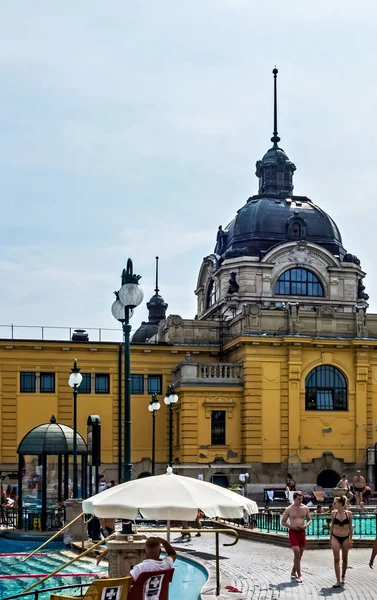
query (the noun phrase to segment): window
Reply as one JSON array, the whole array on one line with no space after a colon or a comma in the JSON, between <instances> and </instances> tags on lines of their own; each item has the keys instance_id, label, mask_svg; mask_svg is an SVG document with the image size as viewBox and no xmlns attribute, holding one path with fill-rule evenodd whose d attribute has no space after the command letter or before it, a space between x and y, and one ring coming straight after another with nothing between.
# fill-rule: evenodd
<instances>
[{"instance_id":1,"label":"window","mask_svg":"<svg viewBox=\"0 0 377 600\"><path fill-rule=\"evenodd\" d=\"M104 394L108 394L109 392L109 388L110 376L107 374L96 374L95 377L95 393Z\"/></svg>"},{"instance_id":2,"label":"window","mask_svg":"<svg viewBox=\"0 0 377 600\"><path fill-rule=\"evenodd\" d=\"M156 393L157 394L161 394L162 386L162 377L159 375L149 375L148 378L148 394Z\"/></svg>"},{"instance_id":3,"label":"window","mask_svg":"<svg viewBox=\"0 0 377 600\"><path fill-rule=\"evenodd\" d=\"M36 373L30 372L21 372L20 375L20 392L23 393L29 393L36 392Z\"/></svg>"},{"instance_id":4,"label":"window","mask_svg":"<svg viewBox=\"0 0 377 600\"><path fill-rule=\"evenodd\" d=\"M226 415L226 411L211 411L211 445L225 445L226 441L226 433L225 429Z\"/></svg>"},{"instance_id":5,"label":"window","mask_svg":"<svg viewBox=\"0 0 377 600\"><path fill-rule=\"evenodd\" d=\"M89 373L82 373L82 381L78 389L79 392L85 394L90 394L91 392L91 374Z\"/></svg>"},{"instance_id":6,"label":"window","mask_svg":"<svg viewBox=\"0 0 377 600\"><path fill-rule=\"evenodd\" d=\"M136 374L137 375L131 375L130 392L132 394L143 394L144 392L144 377L145 376Z\"/></svg>"},{"instance_id":7,"label":"window","mask_svg":"<svg viewBox=\"0 0 377 600\"><path fill-rule=\"evenodd\" d=\"M277 281L275 287L275 294L280 295L309 296L324 296L324 293L322 285L317 277L309 271L301 268L294 268L284 272Z\"/></svg>"},{"instance_id":8,"label":"window","mask_svg":"<svg viewBox=\"0 0 377 600\"><path fill-rule=\"evenodd\" d=\"M217 284L218 283L213 280L212 280L209 285L207 293L207 308L209 308L215 304L217 302L218 298L218 288Z\"/></svg>"},{"instance_id":9,"label":"window","mask_svg":"<svg viewBox=\"0 0 377 600\"><path fill-rule=\"evenodd\" d=\"M306 410L319 410L342 411L348 410L347 399L347 383L345 377L341 371L334 367L329 365L325 365L314 368L308 375L305 382L306 404Z\"/></svg>"},{"instance_id":10,"label":"window","mask_svg":"<svg viewBox=\"0 0 377 600\"><path fill-rule=\"evenodd\" d=\"M43 393L55 393L55 373L40 373L40 392Z\"/></svg>"},{"instance_id":11,"label":"window","mask_svg":"<svg viewBox=\"0 0 377 600\"><path fill-rule=\"evenodd\" d=\"M55 394L55 373L21 372L20 375L20 393L48 393Z\"/></svg>"}]
</instances>

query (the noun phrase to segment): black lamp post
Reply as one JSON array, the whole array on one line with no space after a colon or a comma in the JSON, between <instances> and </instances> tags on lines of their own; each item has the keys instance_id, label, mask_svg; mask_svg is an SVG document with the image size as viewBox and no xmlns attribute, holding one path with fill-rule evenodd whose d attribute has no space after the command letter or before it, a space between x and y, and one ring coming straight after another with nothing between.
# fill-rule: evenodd
<instances>
[{"instance_id":1,"label":"black lamp post","mask_svg":"<svg viewBox=\"0 0 377 600\"><path fill-rule=\"evenodd\" d=\"M168 387L166 395L164 399L164 403L169 407L169 466L172 467L173 457L173 404L177 403L179 398L175 391L174 385L173 384Z\"/></svg>"},{"instance_id":2,"label":"black lamp post","mask_svg":"<svg viewBox=\"0 0 377 600\"><path fill-rule=\"evenodd\" d=\"M130 338L131 326L129 321L133 313L133 309L142 303L143 297L143 292L138 283L141 276L133 274L133 267L131 259L127 259L127 268L123 270L121 280L122 286L118 292L115 292L116 299L111 308L112 314L122 325L124 336L124 437L123 478L124 481L130 481L132 476L131 451L131 411L130 388ZM121 430L118 434L121 435Z\"/></svg>"},{"instance_id":3,"label":"black lamp post","mask_svg":"<svg viewBox=\"0 0 377 600\"><path fill-rule=\"evenodd\" d=\"M74 365L71 371L68 382L69 386L73 388L73 429L74 433L73 446L73 497L76 498L78 497L78 475L77 452L77 398L78 388L82 381L82 376L80 370L77 366L77 359L74 360Z\"/></svg>"},{"instance_id":4,"label":"black lamp post","mask_svg":"<svg viewBox=\"0 0 377 600\"><path fill-rule=\"evenodd\" d=\"M155 475L155 421L156 413L160 408L160 404L158 401L156 393L152 393L152 398L148 406L149 411L152 413L152 475Z\"/></svg>"}]
</instances>

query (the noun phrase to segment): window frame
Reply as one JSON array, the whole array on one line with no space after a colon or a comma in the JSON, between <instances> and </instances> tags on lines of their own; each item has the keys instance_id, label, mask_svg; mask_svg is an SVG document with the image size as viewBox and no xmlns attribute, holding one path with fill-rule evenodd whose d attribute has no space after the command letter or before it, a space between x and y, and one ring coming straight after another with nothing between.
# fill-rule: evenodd
<instances>
[{"instance_id":1,"label":"window frame","mask_svg":"<svg viewBox=\"0 0 377 600\"><path fill-rule=\"evenodd\" d=\"M106 373L95 373L95 393L98 394L110 394L110 374ZM97 381L101 378L106 378L107 382L107 390L105 391L99 390L97 387Z\"/></svg>"},{"instance_id":2,"label":"window frame","mask_svg":"<svg viewBox=\"0 0 377 600\"><path fill-rule=\"evenodd\" d=\"M325 297L325 290L323 284L316 274L308 269L301 267L291 267L280 274L275 283L274 290L274 295L285 296L314 297ZM313 293L315 289L317 293Z\"/></svg>"},{"instance_id":3,"label":"window frame","mask_svg":"<svg viewBox=\"0 0 377 600\"><path fill-rule=\"evenodd\" d=\"M92 392L92 373L81 373L83 378L83 379L79 387L78 388L78 392L82 394L91 394ZM84 392L83 384L85 380L88 380L89 382L89 390L87 391L85 390Z\"/></svg>"},{"instance_id":4,"label":"window frame","mask_svg":"<svg viewBox=\"0 0 377 600\"><path fill-rule=\"evenodd\" d=\"M37 374L36 372L28 371L20 371L20 393L36 393L37 387ZM30 386L30 387L34 387L34 389L29 389L27 390L23 389L23 380L25 375L30 376L34 376L34 382L33 380L34 386Z\"/></svg>"},{"instance_id":5,"label":"window frame","mask_svg":"<svg viewBox=\"0 0 377 600\"><path fill-rule=\"evenodd\" d=\"M39 372L40 386L39 392L45 394L54 394L56 390L56 383L55 378L56 380L55 373L53 372L45 372ZM44 387L43 382L45 377L51 377L53 382L52 389L43 389Z\"/></svg>"},{"instance_id":6,"label":"window frame","mask_svg":"<svg viewBox=\"0 0 377 600\"><path fill-rule=\"evenodd\" d=\"M307 375L305 379L305 410L310 412L314 411L323 412L349 412L348 389L347 378L341 370L331 365L319 365L311 370Z\"/></svg>"},{"instance_id":7,"label":"window frame","mask_svg":"<svg viewBox=\"0 0 377 600\"><path fill-rule=\"evenodd\" d=\"M131 374L130 377L130 393L132 394L139 395L143 395L144 393L144 375L142 374ZM135 391L133 384L133 383L137 377L140 383L141 381L141 385L140 387L141 391Z\"/></svg>"},{"instance_id":8,"label":"window frame","mask_svg":"<svg viewBox=\"0 0 377 600\"><path fill-rule=\"evenodd\" d=\"M216 304L219 298L218 297L218 291L219 293L218 286L218 282L214 279L212 279L209 284L207 289L206 298L206 309L210 308Z\"/></svg>"},{"instance_id":9,"label":"window frame","mask_svg":"<svg viewBox=\"0 0 377 600\"><path fill-rule=\"evenodd\" d=\"M150 374L148 374L147 379L147 393L150 394L156 393L158 395L162 394L162 375ZM158 388L154 389L153 390L150 386L150 381L153 379L158 379L159 383L159 384Z\"/></svg>"},{"instance_id":10,"label":"window frame","mask_svg":"<svg viewBox=\"0 0 377 600\"><path fill-rule=\"evenodd\" d=\"M226 424L227 410L211 410L211 446L226 446ZM223 415L223 423L217 426L223 429L220 436L219 432L216 432L216 425L215 421L216 419L216 415L221 415L219 414Z\"/></svg>"}]
</instances>

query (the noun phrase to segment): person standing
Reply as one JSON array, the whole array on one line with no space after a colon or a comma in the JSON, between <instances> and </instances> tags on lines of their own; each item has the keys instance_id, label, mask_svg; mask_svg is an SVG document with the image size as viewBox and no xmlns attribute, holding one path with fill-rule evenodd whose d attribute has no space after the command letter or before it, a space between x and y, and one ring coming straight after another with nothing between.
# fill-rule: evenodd
<instances>
[{"instance_id":1,"label":"person standing","mask_svg":"<svg viewBox=\"0 0 377 600\"><path fill-rule=\"evenodd\" d=\"M363 494L366 484L364 477L361 476L361 472L362 471L358 470L356 475L353 479L353 488L355 495L355 497L356 505L360 505L360 503L362 500Z\"/></svg>"},{"instance_id":2,"label":"person standing","mask_svg":"<svg viewBox=\"0 0 377 600\"><path fill-rule=\"evenodd\" d=\"M363 494L363 498L366 506L368 506L370 503L370 499L372 492L368 482L367 481Z\"/></svg>"},{"instance_id":3,"label":"person standing","mask_svg":"<svg viewBox=\"0 0 377 600\"><path fill-rule=\"evenodd\" d=\"M337 582L332 586L336 588L340 587L344 584L346 572L348 564L348 553L352 543L352 511L346 510L347 504L347 499L345 495L340 497L336 497L334 501L335 509L332 513L332 518L330 530L330 545L333 551L334 559L334 568ZM342 574L340 577L340 550L342 553Z\"/></svg>"},{"instance_id":4,"label":"person standing","mask_svg":"<svg viewBox=\"0 0 377 600\"><path fill-rule=\"evenodd\" d=\"M295 491L293 494L293 504L285 510L282 520L282 526L283 526L289 529L289 539L294 555L294 559L291 577L296 577L298 583L302 583L301 562L306 543L306 528L311 524L311 518L309 508L302 504L303 500L303 494L299 491Z\"/></svg>"}]
</instances>

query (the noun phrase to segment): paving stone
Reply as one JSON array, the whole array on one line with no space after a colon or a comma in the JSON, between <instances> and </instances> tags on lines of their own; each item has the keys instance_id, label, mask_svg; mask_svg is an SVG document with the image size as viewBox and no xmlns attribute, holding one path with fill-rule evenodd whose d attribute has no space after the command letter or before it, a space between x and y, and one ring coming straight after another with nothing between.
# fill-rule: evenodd
<instances>
[{"instance_id":1,"label":"paving stone","mask_svg":"<svg viewBox=\"0 0 377 600\"><path fill-rule=\"evenodd\" d=\"M292 551L286 547L275 547L271 545L247 540L239 540L237 545L230 547L220 546L222 582L221 600L313 600L325 598L344 600L377 600L377 573L369 569L370 548L352 549L349 554L349 567L344 588L334 590L332 586L335 582L332 553L330 549L306 550L303 557L302 568L304 583L300 584L290 578L293 559ZM206 560L215 565L213 557L215 550L215 542L214 535L204 534L199 538L194 537L188 542L175 544L173 535L172 543L179 552L190 554L194 551L206 554ZM239 593L229 592L223 588L227 584L243 591ZM220 545L224 540L229 541L229 537L220 536Z\"/></svg>"}]
</instances>

